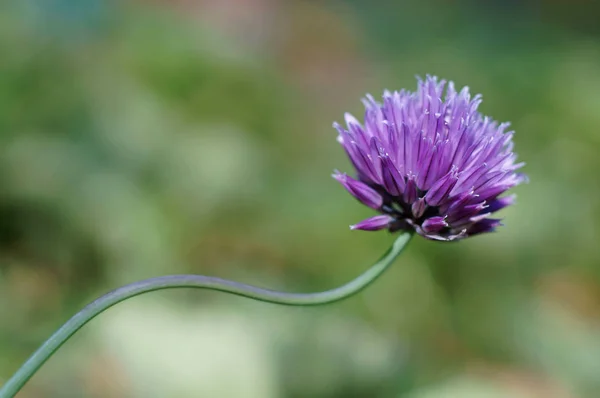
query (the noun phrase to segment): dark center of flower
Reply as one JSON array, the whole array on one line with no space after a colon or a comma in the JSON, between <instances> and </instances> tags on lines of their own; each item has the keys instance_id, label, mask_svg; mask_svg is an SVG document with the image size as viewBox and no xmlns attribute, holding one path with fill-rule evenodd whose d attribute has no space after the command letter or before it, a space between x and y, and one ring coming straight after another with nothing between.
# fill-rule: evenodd
<instances>
[{"instance_id":1,"label":"dark center of flower","mask_svg":"<svg viewBox=\"0 0 600 398\"><path fill-rule=\"evenodd\" d=\"M415 225L421 225L427 219L432 217L441 216L438 206L429 206L425 205L424 211L419 215L415 215L412 210L411 205L408 204L400 197L391 196L383 187L376 185L369 185L383 196L383 204L381 209L382 213L387 214L396 220L391 223L389 228L390 232L394 232L402 230L414 230ZM426 196L427 191L418 190L418 198L422 198ZM447 227L440 232L447 232L451 229Z\"/></svg>"}]
</instances>

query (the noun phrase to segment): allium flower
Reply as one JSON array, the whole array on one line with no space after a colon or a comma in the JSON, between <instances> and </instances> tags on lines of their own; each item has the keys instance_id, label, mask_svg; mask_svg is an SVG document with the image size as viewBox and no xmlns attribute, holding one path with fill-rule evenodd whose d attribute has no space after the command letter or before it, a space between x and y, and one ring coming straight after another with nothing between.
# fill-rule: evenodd
<instances>
[{"instance_id":1,"label":"allium flower","mask_svg":"<svg viewBox=\"0 0 600 398\"><path fill-rule=\"evenodd\" d=\"M523 163L515 164L516 156L512 151L512 131L505 133L508 123L499 124L476 111L482 97L478 95L471 99L467 86L457 93L453 83L442 80L428 76L425 81L420 80L415 94L407 91L384 92L382 104L377 102L369 94L363 101L366 108L364 127L350 114L345 115L347 128L334 124L339 133L338 140L344 148L357 172L356 179L336 171L334 177L358 200L382 214L359 222L350 228L364 230L412 230L429 239L450 241L494 230L500 223L500 219L488 218L490 214L514 203L514 195L499 198L502 193L525 180L525 176L515 172Z\"/></svg>"}]
</instances>

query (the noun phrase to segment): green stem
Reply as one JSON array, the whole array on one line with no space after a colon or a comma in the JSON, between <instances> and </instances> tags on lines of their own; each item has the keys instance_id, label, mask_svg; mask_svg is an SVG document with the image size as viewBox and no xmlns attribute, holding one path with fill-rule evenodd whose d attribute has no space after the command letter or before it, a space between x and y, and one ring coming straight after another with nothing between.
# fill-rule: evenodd
<instances>
[{"instance_id":1,"label":"green stem","mask_svg":"<svg viewBox=\"0 0 600 398\"><path fill-rule=\"evenodd\" d=\"M315 293L288 293L270 290L218 278L198 275L176 275L153 278L133 283L114 290L92 302L70 319L47 340L22 366L5 384L0 390L0 398L12 398L19 392L24 385L37 371L67 340L92 319L109 308L127 299L152 291L175 288L196 288L220 291L260 301L284 305L297 306L309 306L320 305L335 302L351 296L362 290L370 284L388 268L402 251L410 239L411 233L404 233L398 237L391 247L381 258L377 263L355 279L344 285L331 290Z\"/></svg>"}]
</instances>

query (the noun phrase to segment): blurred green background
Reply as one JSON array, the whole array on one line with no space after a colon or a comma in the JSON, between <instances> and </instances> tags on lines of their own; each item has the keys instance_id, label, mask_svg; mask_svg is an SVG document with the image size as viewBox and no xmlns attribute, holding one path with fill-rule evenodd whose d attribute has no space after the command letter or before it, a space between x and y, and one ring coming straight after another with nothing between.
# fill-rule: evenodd
<instances>
[{"instance_id":1,"label":"blurred green background","mask_svg":"<svg viewBox=\"0 0 600 398\"><path fill-rule=\"evenodd\" d=\"M372 264L394 239L387 233L350 232L347 226L371 214L329 177L334 168L351 171L330 124L349 111L360 117L364 93L380 95L383 89L416 88L414 75L436 74L484 95L483 112L513 125L517 149L532 183L518 187L519 205L504 211L505 225L500 232L449 245L416 238L390 272L365 292L342 303L320 308L281 308L212 292L166 291L136 298L115 308L93 321L40 370L19 397L261 397L406 397L410 398L531 397L600 397L600 24L600 3L590 1L418 1L164 0L160 1L42 0L4 0L0 6L0 384L64 321L97 295L134 280L172 273L202 273L290 291L316 291L344 283Z\"/></svg>"}]
</instances>

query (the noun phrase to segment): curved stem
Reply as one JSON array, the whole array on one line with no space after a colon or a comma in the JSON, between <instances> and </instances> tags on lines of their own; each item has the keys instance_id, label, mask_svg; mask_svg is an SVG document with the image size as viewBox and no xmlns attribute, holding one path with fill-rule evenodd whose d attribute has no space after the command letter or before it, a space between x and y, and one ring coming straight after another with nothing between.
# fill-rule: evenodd
<instances>
[{"instance_id":1,"label":"curved stem","mask_svg":"<svg viewBox=\"0 0 600 398\"><path fill-rule=\"evenodd\" d=\"M297 306L310 306L326 304L341 300L356 294L370 284L388 268L402 251L410 239L411 233L404 233L398 237L391 247L381 258L377 263L355 279L344 285L331 290L315 293L288 293L270 290L218 278L198 275L175 275L152 278L127 285L112 291L92 302L71 318L44 343L5 384L0 391L0 398L13 398L23 386L35 373L70 337L91 320L109 308L127 299L152 291L175 288L196 288L220 291L260 301L284 305Z\"/></svg>"}]
</instances>

